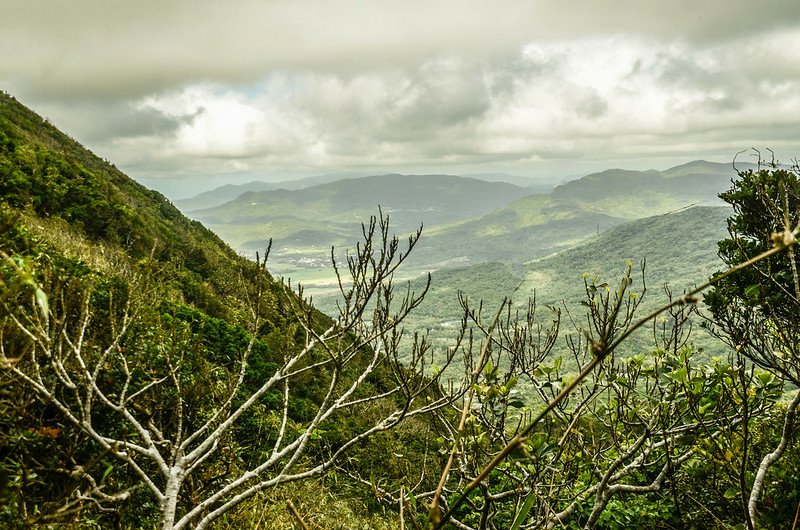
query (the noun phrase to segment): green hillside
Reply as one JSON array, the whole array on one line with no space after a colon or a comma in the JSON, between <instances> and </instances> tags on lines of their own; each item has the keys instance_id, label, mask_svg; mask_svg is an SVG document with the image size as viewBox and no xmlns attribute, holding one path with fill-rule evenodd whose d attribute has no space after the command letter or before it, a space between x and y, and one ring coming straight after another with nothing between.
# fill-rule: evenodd
<instances>
[{"instance_id":1,"label":"green hillside","mask_svg":"<svg viewBox=\"0 0 800 530\"><path fill-rule=\"evenodd\" d=\"M463 262L498 261L517 264L563 250L626 221L665 213L694 205L717 205L722 202L716 196L726 188L735 173L730 165L698 161L664 171L629 171L615 169L589 175L556 187L551 193L528 196L484 216L453 226L439 227L429 231L416 258L429 264L461 257Z\"/></svg>"},{"instance_id":2,"label":"green hillside","mask_svg":"<svg viewBox=\"0 0 800 530\"><path fill-rule=\"evenodd\" d=\"M455 259L463 263L473 263L485 261L498 261L518 265L530 259L543 256L570 247L592 235L624 221L620 218L603 213L592 212L578 204L567 204L554 200L552 195L531 195L482 217L453 226L435 228L428 232L415 257L415 262L429 266Z\"/></svg>"},{"instance_id":3,"label":"green hillside","mask_svg":"<svg viewBox=\"0 0 800 530\"><path fill-rule=\"evenodd\" d=\"M300 301L254 262L241 257L200 223L184 217L162 194L144 188L5 93L0 95L0 412L0 527L12 528L82 521L98 527L164 528L164 502L153 492L167 492L168 466L183 467L174 448L193 439L210 433L200 428L207 420L214 431L228 409L246 406L206 451L175 496L177 518L187 517L196 497L238 476L253 481L245 472L264 460L285 437L304 439L299 454L279 465L305 472L330 458L330 444L341 444L380 421L382 407L394 408L394 398L380 398L375 408L351 417L334 408L310 429L327 432L323 439L303 432L331 397L352 387L354 399L384 392L394 383L388 359L368 366L369 343L355 343L352 330L339 339L336 347L353 350L334 366L321 361L305 330L331 326L331 320ZM330 501L328 518L344 512L368 525L384 525L357 502L357 514L346 494ZM233 527L249 527L248 518L262 509L265 496L226 517ZM296 358L295 370L284 391L267 386L288 371L285 359ZM365 436L357 448L368 461L373 451ZM121 448L129 445L140 449L135 460ZM285 509L274 521L291 519Z\"/></svg>"},{"instance_id":4,"label":"green hillside","mask_svg":"<svg viewBox=\"0 0 800 530\"><path fill-rule=\"evenodd\" d=\"M717 255L717 242L727 235L726 220L731 211L724 207L693 207L681 211L639 219L615 227L575 247L550 256L526 263L523 285L520 290L521 294L531 294L535 289L542 303L552 304L564 299L574 302L580 299L583 291L582 278L584 273L611 281L622 273L627 259L636 263L646 259L646 279L652 295L659 296L660 287L665 284L678 291L704 281L722 265Z\"/></svg>"}]
</instances>

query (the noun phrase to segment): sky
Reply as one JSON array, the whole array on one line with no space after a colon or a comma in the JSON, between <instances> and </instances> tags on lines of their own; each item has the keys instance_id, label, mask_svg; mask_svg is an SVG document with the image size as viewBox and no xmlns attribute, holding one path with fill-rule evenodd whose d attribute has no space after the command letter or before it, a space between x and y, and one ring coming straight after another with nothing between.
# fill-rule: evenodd
<instances>
[{"instance_id":1,"label":"sky","mask_svg":"<svg viewBox=\"0 0 800 530\"><path fill-rule=\"evenodd\" d=\"M255 180L283 180L321 174L432 173L506 173L544 180L557 180L609 168L660 169L697 159L727 162L745 148L773 149L784 160L800 157L800 3L796 0L523 0L239 0L235 2L211 0L3 0L0 6L0 87L133 177L178 199L217 185Z\"/></svg>"}]
</instances>

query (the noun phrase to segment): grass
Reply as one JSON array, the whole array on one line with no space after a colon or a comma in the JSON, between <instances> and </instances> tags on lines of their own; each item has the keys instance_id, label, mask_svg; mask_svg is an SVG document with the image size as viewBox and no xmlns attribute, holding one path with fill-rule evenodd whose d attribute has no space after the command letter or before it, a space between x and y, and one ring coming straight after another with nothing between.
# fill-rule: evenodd
<instances>
[{"instance_id":1,"label":"grass","mask_svg":"<svg viewBox=\"0 0 800 530\"><path fill-rule=\"evenodd\" d=\"M282 485L266 494L260 495L231 512L213 526L218 530L238 530L242 528L281 530L297 530L300 526L287 507L287 502L292 502L305 523L313 530L394 530L399 528L399 515L387 510L385 506L376 507L374 502L369 504L364 500L369 498L360 491L345 491L329 480L312 480Z\"/></svg>"}]
</instances>

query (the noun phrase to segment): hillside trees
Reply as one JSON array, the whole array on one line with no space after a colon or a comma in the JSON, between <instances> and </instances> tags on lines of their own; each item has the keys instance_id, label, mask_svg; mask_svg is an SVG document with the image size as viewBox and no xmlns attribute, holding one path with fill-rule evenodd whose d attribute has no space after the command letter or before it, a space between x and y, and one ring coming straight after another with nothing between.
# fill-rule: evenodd
<instances>
[{"instance_id":1,"label":"hillside trees","mask_svg":"<svg viewBox=\"0 0 800 530\"><path fill-rule=\"evenodd\" d=\"M157 303L164 281L151 259L134 264L119 263L119 277L105 277L80 266L65 268L45 257L3 248L0 330L0 361L12 384L45 404L49 417L71 432L83 434L84 460L51 462L52 472L71 479L44 520L73 515L92 505L106 511L143 490L157 503L160 529L203 528L243 501L270 487L323 474L345 453L379 431L392 429L405 419L435 411L451 403L463 391L458 384L442 387L439 375L427 375L430 351L422 338L416 336L400 360L401 322L425 295L395 288L392 276L418 240L419 232L410 237L405 248L389 232L386 218L374 219L363 230L364 240L346 260L350 281L340 283L343 296L337 319L326 319L298 296L284 296L283 302L296 317L296 329L279 344L263 344L262 338L277 310L263 260L241 276L243 329L226 331L238 337L238 348L212 352L192 331L193 322L181 308ZM345 412L365 420L347 422L348 429L336 429ZM455 358L455 351L437 363L444 369Z\"/></svg>"},{"instance_id":2,"label":"hillside trees","mask_svg":"<svg viewBox=\"0 0 800 530\"><path fill-rule=\"evenodd\" d=\"M730 359L705 359L687 342L682 325L699 289L671 301L654 349L623 356L615 347L656 315L636 316L644 289L635 293L630 269L617 287L587 277L581 312L554 309L544 317L533 302L517 312L507 300L493 318L465 302L461 337L434 364L426 338L404 335L401 326L425 294L396 286L393 274L416 244L418 233L403 248L382 217L363 227L364 240L347 259L339 287L343 298L332 320L270 278L262 261L253 265L237 256L209 231L181 216L164 197L141 187L33 114L0 94L0 527L97 519L121 526L176 528L207 527L247 499L281 484L316 477L337 466L399 506L401 519L416 505L411 523L430 528L635 527L665 525L676 527L764 523L766 491L788 504L798 482L784 456L794 450L798 394L787 404L775 405L784 381L798 383L798 276L794 250L798 220L797 172L774 167L743 174L726 196L735 209L730 238L719 251L736 273L714 278L720 288L707 297L719 333L734 348ZM406 458L402 470L420 468L419 475L372 476L359 473L385 471L386 454L361 447L367 439L410 419L422 439L415 450L392 452L390 459ZM430 472L440 464L438 487ZM556 341L574 328L564 347Z\"/></svg>"}]
</instances>

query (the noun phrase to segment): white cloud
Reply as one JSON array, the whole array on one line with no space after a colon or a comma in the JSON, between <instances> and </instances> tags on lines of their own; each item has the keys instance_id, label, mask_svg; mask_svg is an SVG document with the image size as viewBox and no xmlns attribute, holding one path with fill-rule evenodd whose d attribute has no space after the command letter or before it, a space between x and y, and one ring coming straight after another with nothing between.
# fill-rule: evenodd
<instances>
[{"instance_id":1,"label":"white cloud","mask_svg":"<svg viewBox=\"0 0 800 530\"><path fill-rule=\"evenodd\" d=\"M263 81L240 87L205 83L141 100L138 109L156 110L179 123L161 143L162 156L192 156L218 159L219 171L229 166L228 158L241 158L241 167L274 166L320 168L364 166L429 165L579 157L601 159L609 149L644 155L669 151L663 144L677 141L683 151L688 137L698 141L691 156L728 149L731 154L746 145L736 126L767 127L777 119L792 125L798 123L790 108L798 108L800 79L787 74L778 82L754 74L774 43L768 38L745 40L734 45L698 48L679 42L662 42L636 37L617 35L556 42L532 42L494 63L455 56L437 56L411 69L397 68L364 72L350 76L323 72L281 72L268 75ZM714 137L707 147L702 141ZM786 34L779 37L786 46Z\"/></svg>"},{"instance_id":2,"label":"white cloud","mask_svg":"<svg viewBox=\"0 0 800 530\"><path fill-rule=\"evenodd\" d=\"M352 167L393 170L421 168L534 171L547 161L596 161L598 169L622 159L645 161L659 156L725 158L753 144L790 149L789 157L800 151L800 15L795 0L767 0L757 5L745 0L646 2L551 0L357 2L353 0L273 2L247 0L233 4L214 1L135 2L27 2L11 0L0 6L0 83L103 155L140 176L252 173L271 171L324 171Z\"/></svg>"}]
</instances>

